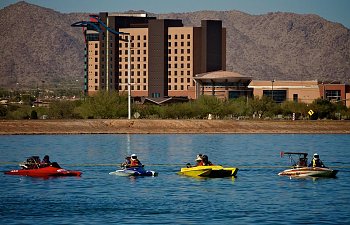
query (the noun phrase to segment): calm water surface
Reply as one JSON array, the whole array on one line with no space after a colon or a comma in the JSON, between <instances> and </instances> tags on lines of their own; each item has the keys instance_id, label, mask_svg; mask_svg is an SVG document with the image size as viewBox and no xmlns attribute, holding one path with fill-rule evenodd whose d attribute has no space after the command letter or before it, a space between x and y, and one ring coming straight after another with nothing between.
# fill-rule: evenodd
<instances>
[{"instance_id":1,"label":"calm water surface","mask_svg":"<svg viewBox=\"0 0 350 225\"><path fill-rule=\"evenodd\" d=\"M12 224L350 224L350 135L45 135L29 136L0 136L0 170L4 171L18 168L18 163L28 156L49 154L51 161L56 161L64 168L84 171L81 178L71 177L43 179L0 174L0 222L7 225ZM338 177L334 179L290 179L286 177L280 177L276 174L285 169L289 164L288 157L280 158L280 151L305 151L312 155L316 151L327 166L339 169ZM188 162L192 163L197 153L205 153L213 163L240 168L237 178L197 179L176 175L180 168ZM134 178L113 176L107 173L115 170L125 156L135 152L147 169L159 171L159 177Z\"/></svg>"}]
</instances>

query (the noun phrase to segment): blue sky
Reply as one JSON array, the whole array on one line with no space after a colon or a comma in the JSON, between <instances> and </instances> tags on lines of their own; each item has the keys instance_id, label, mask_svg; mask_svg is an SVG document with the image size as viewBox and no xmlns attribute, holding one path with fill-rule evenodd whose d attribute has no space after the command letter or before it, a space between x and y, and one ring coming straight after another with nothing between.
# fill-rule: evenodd
<instances>
[{"instance_id":1,"label":"blue sky","mask_svg":"<svg viewBox=\"0 0 350 225\"><path fill-rule=\"evenodd\" d=\"M263 14L270 12L292 12L300 14L316 14L330 21L338 22L350 29L350 0L27 0L27 2L41 6L53 9L57 11L65 13L72 12L83 12L94 13L103 11L112 12L121 12L129 10L144 10L149 12L158 13L181 12L189 12L203 10L214 10L218 11L227 10L236 10L256 15ZM0 0L0 9L11 4L18 2L18 0Z\"/></svg>"}]
</instances>

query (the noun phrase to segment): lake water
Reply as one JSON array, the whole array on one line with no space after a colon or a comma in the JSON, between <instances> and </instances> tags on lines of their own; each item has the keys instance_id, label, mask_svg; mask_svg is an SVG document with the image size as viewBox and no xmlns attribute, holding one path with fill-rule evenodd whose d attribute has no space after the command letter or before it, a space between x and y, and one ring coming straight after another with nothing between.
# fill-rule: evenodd
<instances>
[{"instance_id":1,"label":"lake water","mask_svg":"<svg viewBox=\"0 0 350 225\"><path fill-rule=\"evenodd\" d=\"M57 161L63 168L83 171L83 176L44 179L0 174L0 222L7 225L12 224L350 224L350 135L237 135L233 134L221 135L170 135L38 135L0 136L0 170L4 171L19 168L18 163L24 160L26 156L38 155L42 158L47 153L52 161ZM276 175L289 165L288 157L280 158L280 151L307 151L311 156L316 151L326 165L340 170L336 178L324 179L292 179ZM199 153L205 153L213 163L240 168L237 178L197 179L176 175L180 168L188 162L194 163L195 156ZM159 177L140 177L134 178L109 175L126 156L136 152L146 169L158 171Z\"/></svg>"}]
</instances>

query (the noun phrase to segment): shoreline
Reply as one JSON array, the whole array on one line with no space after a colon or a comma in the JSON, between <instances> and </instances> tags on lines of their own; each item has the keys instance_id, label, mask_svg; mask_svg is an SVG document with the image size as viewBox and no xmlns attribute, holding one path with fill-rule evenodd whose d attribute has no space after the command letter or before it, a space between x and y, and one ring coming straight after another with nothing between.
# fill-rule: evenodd
<instances>
[{"instance_id":1,"label":"shoreline","mask_svg":"<svg viewBox=\"0 0 350 225\"><path fill-rule=\"evenodd\" d=\"M350 121L321 120L313 121L308 120L292 121L264 120L194 120L140 119L131 120L123 119L92 119L88 120L83 119L79 120L0 120L0 135L19 135L72 134L350 134Z\"/></svg>"}]
</instances>

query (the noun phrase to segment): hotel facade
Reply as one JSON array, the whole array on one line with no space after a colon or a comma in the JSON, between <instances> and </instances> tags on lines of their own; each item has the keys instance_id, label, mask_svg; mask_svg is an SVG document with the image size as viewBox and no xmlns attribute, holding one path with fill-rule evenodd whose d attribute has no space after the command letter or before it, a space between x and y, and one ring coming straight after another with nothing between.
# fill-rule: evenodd
<instances>
[{"instance_id":1,"label":"hotel facade","mask_svg":"<svg viewBox=\"0 0 350 225\"><path fill-rule=\"evenodd\" d=\"M113 90L123 93L128 91L128 72L131 71L131 96L135 98L142 97L156 99L162 99L172 97L181 97L192 99L196 98L194 75L202 73L226 69L226 29L222 27L222 22L218 20L203 20L200 27L184 27L181 20L163 19L158 19L154 17L148 17L144 14L132 14L100 13L97 19L91 18L84 30L86 45L85 51L84 84L84 92L88 95L92 95L101 90ZM130 71L128 67L129 48L130 50ZM128 46L128 38L131 38L131 47ZM129 34L115 34L116 32Z\"/></svg>"}]
</instances>

